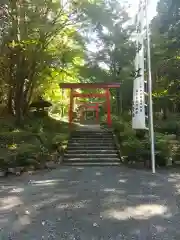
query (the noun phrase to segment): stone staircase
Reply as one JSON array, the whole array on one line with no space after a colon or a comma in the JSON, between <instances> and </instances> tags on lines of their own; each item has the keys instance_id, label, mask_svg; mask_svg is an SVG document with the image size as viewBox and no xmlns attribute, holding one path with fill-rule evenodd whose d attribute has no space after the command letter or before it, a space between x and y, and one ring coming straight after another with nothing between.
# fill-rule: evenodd
<instances>
[{"instance_id":1,"label":"stone staircase","mask_svg":"<svg viewBox=\"0 0 180 240\"><path fill-rule=\"evenodd\" d=\"M72 133L71 139L69 141L68 146L65 152L63 161L65 165L80 166L88 165L93 166L110 165L108 166L120 165L120 159L114 141L112 131L108 130L98 129L94 128L90 129L80 130L78 130Z\"/></svg>"}]
</instances>

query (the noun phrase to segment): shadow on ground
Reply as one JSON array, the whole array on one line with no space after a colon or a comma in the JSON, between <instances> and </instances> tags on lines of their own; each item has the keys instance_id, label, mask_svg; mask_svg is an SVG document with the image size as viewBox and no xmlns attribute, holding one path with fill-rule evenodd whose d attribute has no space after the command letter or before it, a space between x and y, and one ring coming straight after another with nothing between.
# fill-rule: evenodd
<instances>
[{"instance_id":1,"label":"shadow on ground","mask_svg":"<svg viewBox=\"0 0 180 240\"><path fill-rule=\"evenodd\" d=\"M44 173L33 176L16 179L13 184L9 179L0 182L0 239L36 240L43 239L80 239L84 240L109 239L139 239L143 240L156 239L180 239L180 231L179 226L180 216L178 208L180 183L180 174L168 173L159 174L153 177L150 173L119 167L94 167L90 168L76 167L72 168L65 167Z\"/></svg>"}]
</instances>

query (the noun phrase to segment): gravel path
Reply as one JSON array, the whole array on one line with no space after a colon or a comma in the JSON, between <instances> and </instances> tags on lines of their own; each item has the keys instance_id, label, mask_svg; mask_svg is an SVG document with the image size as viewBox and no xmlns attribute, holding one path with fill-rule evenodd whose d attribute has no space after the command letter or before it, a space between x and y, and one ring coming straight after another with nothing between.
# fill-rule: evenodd
<instances>
[{"instance_id":1,"label":"gravel path","mask_svg":"<svg viewBox=\"0 0 180 240\"><path fill-rule=\"evenodd\" d=\"M180 174L164 173L153 176L150 173L138 171L121 167L92 167L80 168L62 167L61 169L57 169L50 172L43 172L30 177L22 177L0 181L0 240L12 239L23 240L51 240L55 239L60 240L66 239L83 240L113 240L138 239L143 240L158 239L167 240L180 239L180 215L178 207L179 203L179 194Z\"/></svg>"}]
</instances>

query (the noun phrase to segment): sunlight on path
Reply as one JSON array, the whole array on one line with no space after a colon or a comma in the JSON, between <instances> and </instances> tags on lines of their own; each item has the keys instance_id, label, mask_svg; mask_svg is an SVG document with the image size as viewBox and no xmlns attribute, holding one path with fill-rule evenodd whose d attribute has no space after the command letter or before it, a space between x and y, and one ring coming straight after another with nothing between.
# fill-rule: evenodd
<instances>
[{"instance_id":1,"label":"sunlight on path","mask_svg":"<svg viewBox=\"0 0 180 240\"><path fill-rule=\"evenodd\" d=\"M180 219L177 190L176 187L180 180L177 175L159 176L152 176L151 173L136 171L124 168L108 167L64 167L50 172L42 173L24 178L18 177L12 184L12 180L8 179L1 181L0 190L0 239L29 240L49 239L86 240L99 239L108 240L112 239L116 240L121 239L164 239L180 239L179 223ZM174 182L170 181L174 178Z\"/></svg>"}]
</instances>

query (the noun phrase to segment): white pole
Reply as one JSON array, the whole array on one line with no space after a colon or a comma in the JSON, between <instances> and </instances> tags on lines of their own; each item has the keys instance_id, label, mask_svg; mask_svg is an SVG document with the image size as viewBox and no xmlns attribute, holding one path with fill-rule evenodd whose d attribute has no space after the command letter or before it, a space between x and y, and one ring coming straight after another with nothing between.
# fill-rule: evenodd
<instances>
[{"instance_id":1,"label":"white pole","mask_svg":"<svg viewBox=\"0 0 180 240\"><path fill-rule=\"evenodd\" d=\"M154 134L153 117L153 112L152 95L152 83L151 66L151 57L150 40L149 22L148 15L148 0L145 0L145 4L146 20L146 26L147 44L147 53L148 71L148 85L149 103L149 129L150 133L151 151L151 157L152 169L152 173L154 173L156 172L155 165L155 156L154 139Z\"/></svg>"}]
</instances>

